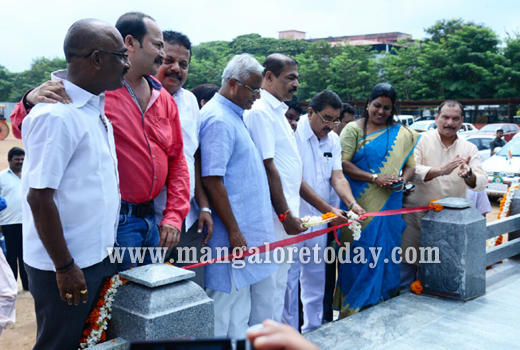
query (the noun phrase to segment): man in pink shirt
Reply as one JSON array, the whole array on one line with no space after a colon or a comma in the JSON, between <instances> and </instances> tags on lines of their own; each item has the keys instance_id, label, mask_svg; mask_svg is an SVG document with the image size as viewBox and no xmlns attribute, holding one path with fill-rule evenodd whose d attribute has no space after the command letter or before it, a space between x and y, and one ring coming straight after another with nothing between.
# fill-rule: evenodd
<instances>
[{"instance_id":1,"label":"man in pink shirt","mask_svg":"<svg viewBox=\"0 0 520 350\"><path fill-rule=\"evenodd\" d=\"M153 261L149 251L145 251L146 247L163 247L168 249L176 245L179 240L182 223L189 210L189 175L183 151L182 132L177 107L171 96L153 76L161 65L165 55L163 49L164 45L162 33L155 21L150 16L137 12L123 14L118 20L116 26L124 40L132 67L125 76L124 86L117 90L106 93L105 114L113 124L120 178L121 206L120 217L117 235L117 244L121 248L118 252L123 261L118 261L118 270L125 270L130 267L159 261ZM60 81L52 81L28 92L17 106L11 116L14 136L24 136L20 126L29 109L39 102L68 102ZM165 184L167 188L167 201L162 221L156 225L153 201ZM131 254L127 247L145 248ZM59 80L61 71L53 75L53 79Z\"/></svg>"}]
</instances>

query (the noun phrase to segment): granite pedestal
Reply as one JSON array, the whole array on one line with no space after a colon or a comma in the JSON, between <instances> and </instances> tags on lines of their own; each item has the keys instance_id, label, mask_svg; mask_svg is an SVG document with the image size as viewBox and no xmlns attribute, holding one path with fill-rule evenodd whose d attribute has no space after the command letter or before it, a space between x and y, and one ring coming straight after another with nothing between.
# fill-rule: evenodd
<instances>
[{"instance_id":1,"label":"granite pedestal","mask_svg":"<svg viewBox=\"0 0 520 350\"><path fill-rule=\"evenodd\" d=\"M184 280L195 276L194 272L177 268L166 264L153 264L140 267L121 273L121 276L131 282L120 287L112 306L112 318L108 327L108 339L119 337L127 341L138 340L185 338L214 338L214 311L213 302L199 286L193 282Z\"/></svg>"},{"instance_id":2,"label":"granite pedestal","mask_svg":"<svg viewBox=\"0 0 520 350\"><path fill-rule=\"evenodd\" d=\"M421 263L421 281L425 290L443 296L463 300L471 299L484 294L486 285L485 274L486 249L485 245L486 235L486 220L475 208L471 208L469 201L459 198L447 198L437 202L445 208L440 212L430 211L422 220L421 247L427 247L438 250L439 255L437 261Z\"/></svg>"}]
</instances>

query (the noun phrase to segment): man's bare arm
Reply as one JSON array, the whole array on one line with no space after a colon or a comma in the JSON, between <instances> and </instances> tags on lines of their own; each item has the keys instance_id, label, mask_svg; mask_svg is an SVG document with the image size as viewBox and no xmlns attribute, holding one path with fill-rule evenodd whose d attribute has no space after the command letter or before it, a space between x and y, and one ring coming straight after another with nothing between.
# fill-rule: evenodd
<instances>
[{"instance_id":1,"label":"man's bare arm","mask_svg":"<svg viewBox=\"0 0 520 350\"><path fill-rule=\"evenodd\" d=\"M271 201L276 213L280 215L288 212L289 208L284 195L281 180L273 159L274 158L264 159L264 165L265 167L269 185ZM301 225L300 219L296 217L289 212L286 217L286 220L282 222L282 223L287 234L292 235L299 234L307 229Z\"/></svg>"},{"instance_id":2,"label":"man's bare arm","mask_svg":"<svg viewBox=\"0 0 520 350\"><path fill-rule=\"evenodd\" d=\"M213 205L213 208L221 220L228 231L230 244L232 248L239 247L247 247L247 242L240 230L240 229L230 205L228 194L221 177L219 176L202 177L202 183L206 190Z\"/></svg>"},{"instance_id":3,"label":"man's bare arm","mask_svg":"<svg viewBox=\"0 0 520 350\"><path fill-rule=\"evenodd\" d=\"M201 174L201 167L200 148L195 154L195 199L197 203L200 208L209 208L210 204L208 196L202 183ZM201 234L204 226L206 226L206 235L202 243L202 247L209 241L212 235L213 231L213 221L210 213L200 211L198 217L198 227L197 232Z\"/></svg>"},{"instance_id":4,"label":"man's bare arm","mask_svg":"<svg viewBox=\"0 0 520 350\"><path fill-rule=\"evenodd\" d=\"M331 205L326 202L308 185L306 181L302 179L302 183L300 189L300 196L306 201L322 213L333 212L338 218L334 220L333 224L339 224L344 223L349 220L343 216L343 211L337 208L332 207Z\"/></svg>"}]
</instances>

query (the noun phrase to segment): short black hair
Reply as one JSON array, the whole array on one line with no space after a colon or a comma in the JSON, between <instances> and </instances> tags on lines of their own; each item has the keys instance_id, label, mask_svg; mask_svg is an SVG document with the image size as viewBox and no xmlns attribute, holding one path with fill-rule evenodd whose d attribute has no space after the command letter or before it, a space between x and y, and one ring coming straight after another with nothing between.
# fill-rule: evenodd
<instances>
[{"instance_id":1,"label":"short black hair","mask_svg":"<svg viewBox=\"0 0 520 350\"><path fill-rule=\"evenodd\" d=\"M189 61L191 62L192 50L192 45L190 39L184 34L180 32L168 30L164 30L166 31L163 31L163 40L168 43L172 45L176 44L180 44L182 45L189 51L190 55Z\"/></svg>"},{"instance_id":2,"label":"short black hair","mask_svg":"<svg viewBox=\"0 0 520 350\"><path fill-rule=\"evenodd\" d=\"M437 115L440 115L441 110L444 106L453 107L457 106L461 109L462 115L463 118L465 114L465 113L463 105L459 102L455 100L447 100L443 102L440 105L437 110Z\"/></svg>"},{"instance_id":3,"label":"short black hair","mask_svg":"<svg viewBox=\"0 0 520 350\"><path fill-rule=\"evenodd\" d=\"M308 106L314 110L314 111L319 112L328 106L332 107L334 109L342 109L342 104L341 100L338 95L334 92L330 90L324 90L313 97Z\"/></svg>"},{"instance_id":4,"label":"short black hair","mask_svg":"<svg viewBox=\"0 0 520 350\"><path fill-rule=\"evenodd\" d=\"M283 102L290 108L291 110L291 108L297 111L300 115L303 114L303 110L301 106L299 105L297 97L294 94L292 100L286 101Z\"/></svg>"},{"instance_id":5,"label":"short black hair","mask_svg":"<svg viewBox=\"0 0 520 350\"><path fill-rule=\"evenodd\" d=\"M504 130L500 128L501 129L497 129L496 132L496 133L503 132L504 132Z\"/></svg>"},{"instance_id":6,"label":"short black hair","mask_svg":"<svg viewBox=\"0 0 520 350\"><path fill-rule=\"evenodd\" d=\"M345 114L351 114L355 116L355 108L351 105L347 103L344 103L343 102L339 120L340 119L341 120L344 118Z\"/></svg>"},{"instance_id":7,"label":"short black hair","mask_svg":"<svg viewBox=\"0 0 520 350\"><path fill-rule=\"evenodd\" d=\"M263 75L264 77L269 70L278 78L283 71L287 66L298 66L298 62L294 59L282 54L276 53L268 56L262 64L264 68Z\"/></svg>"},{"instance_id":8,"label":"short black hair","mask_svg":"<svg viewBox=\"0 0 520 350\"><path fill-rule=\"evenodd\" d=\"M147 28L144 19L148 18L155 21L152 17L141 12L129 12L122 15L117 21L115 26L121 34L124 41L127 35L131 35L132 37L140 42L140 46L142 47L142 41L147 32Z\"/></svg>"},{"instance_id":9,"label":"short black hair","mask_svg":"<svg viewBox=\"0 0 520 350\"><path fill-rule=\"evenodd\" d=\"M199 107L199 109L202 108L201 101L204 100L207 102L212 98L219 89L219 86L212 84L203 84L195 87L190 91L196 96Z\"/></svg>"},{"instance_id":10,"label":"short black hair","mask_svg":"<svg viewBox=\"0 0 520 350\"><path fill-rule=\"evenodd\" d=\"M8 152L8 161L10 161L16 156L23 156L25 155L25 151L22 148L18 147L12 147Z\"/></svg>"}]
</instances>

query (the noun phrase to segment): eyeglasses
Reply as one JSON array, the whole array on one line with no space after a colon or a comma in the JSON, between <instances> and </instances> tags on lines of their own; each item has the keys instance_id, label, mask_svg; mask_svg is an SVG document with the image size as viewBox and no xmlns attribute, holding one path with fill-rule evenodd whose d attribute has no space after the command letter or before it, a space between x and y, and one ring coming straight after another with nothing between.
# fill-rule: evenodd
<instances>
[{"instance_id":1,"label":"eyeglasses","mask_svg":"<svg viewBox=\"0 0 520 350\"><path fill-rule=\"evenodd\" d=\"M101 53L110 54L122 58L124 62L128 61L128 55L124 54L126 53L111 52L100 50L94 50L88 54L84 56L84 58L88 58L89 57L96 51L100 52Z\"/></svg>"},{"instance_id":2,"label":"eyeglasses","mask_svg":"<svg viewBox=\"0 0 520 350\"><path fill-rule=\"evenodd\" d=\"M325 125L329 125L333 124L335 126L339 125L342 122L339 119L332 121L325 120L322 116L318 111L315 111L319 116L324 124Z\"/></svg>"},{"instance_id":3,"label":"eyeglasses","mask_svg":"<svg viewBox=\"0 0 520 350\"><path fill-rule=\"evenodd\" d=\"M253 95L256 95L260 93L261 91L261 89L254 89L249 86L241 81L235 78L236 81L241 85L246 87L247 88L251 91Z\"/></svg>"}]
</instances>

